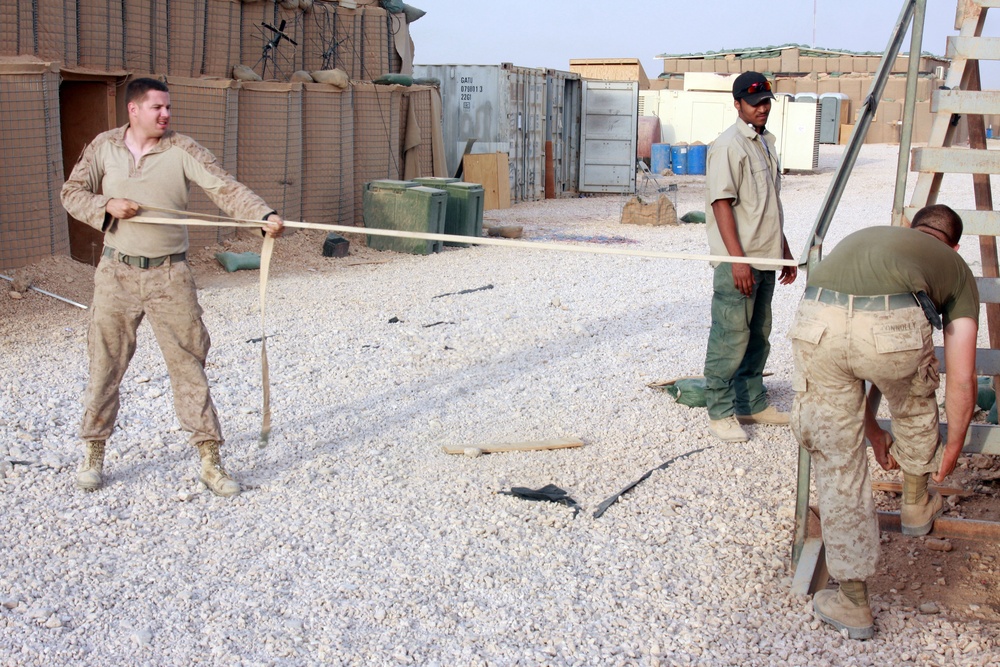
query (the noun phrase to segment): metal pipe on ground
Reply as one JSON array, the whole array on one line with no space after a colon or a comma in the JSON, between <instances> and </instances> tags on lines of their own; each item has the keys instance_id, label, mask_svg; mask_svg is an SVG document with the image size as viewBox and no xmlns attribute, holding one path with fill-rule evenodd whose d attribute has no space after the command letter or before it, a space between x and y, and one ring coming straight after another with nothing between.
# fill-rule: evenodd
<instances>
[{"instance_id":1,"label":"metal pipe on ground","mask_svg":"<svg viewBox=\"0 0 1000 667\"><path fill-rule=\"evenodd\" d=\"M87 310L88 306L79 303L45 290L33 286L29 286L28 289L32 290L47 296L51 297L68 304L82 309ZM6 275L0 274L0 278L8 281L14 284L14 279Z\"/></svg>"}]
</instances>

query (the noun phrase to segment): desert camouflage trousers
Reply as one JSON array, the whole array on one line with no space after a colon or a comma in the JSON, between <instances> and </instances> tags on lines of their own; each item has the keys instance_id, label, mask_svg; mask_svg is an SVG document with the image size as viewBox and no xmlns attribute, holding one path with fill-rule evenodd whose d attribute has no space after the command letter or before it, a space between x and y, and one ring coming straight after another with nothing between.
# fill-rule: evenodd
<instances>
[{"instance_id":1,"label":"desert camouflage trousers","mask_svg":"<svg viewBox=\"0 0 1000 667\"><path fill-rule=\"evenodd\" d=\"M892 310L864 311L829 305L812 300L802 300L791 333L795 362L793 388L796 392L791 415L791 427L800 444L812 454L828 569L837 580L866 580L875 573L879 556L879 531L869 479L868 460L863 428L864 418L865 380L877 385L891 410L894 442L891 452L904 472L918 475L936 470L940 461L936 391L939 383L938 364L933 351L932 330L921 309L916 306Z\"/></svg>"},{"instance_id":2,"label":"desert camouflage trousers","mask_svg":"<svg viewBox=\"0 0 1000 667\"><path fill-rule=\"evenodd\" d=\"M223 441L221 427L212 399L204 367L210 345L210 338L201 318L202 310L198 302L194 278L186 262L167 262L156 268L141 269L104 256L95 272L95 288L88 334L89 378L84 400L84 414L80 435L85 440L105 440L112 434L120 406L120 384L136 349L136 332L143 318L147 316L165 361L170 378L175 408L181 427L192 434L188 440L194 445L209 440Z\"/></svg>"}]
</instances>

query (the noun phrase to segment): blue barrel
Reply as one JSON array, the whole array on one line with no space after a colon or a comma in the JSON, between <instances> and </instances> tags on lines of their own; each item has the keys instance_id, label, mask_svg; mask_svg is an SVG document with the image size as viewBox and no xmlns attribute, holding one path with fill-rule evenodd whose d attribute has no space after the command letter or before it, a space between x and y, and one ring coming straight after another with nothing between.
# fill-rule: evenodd
<instances>
[{"instance_id":1,"label":"blue barrel","mask_svg":"<svg viewBox=\"0 0 1000 667\"><path fill-rule=\"evenodd\" d=\"M650 162L651 171L655 174L660 174L670 168L670 158L671 148L670 144L658 143L654 143L651 147L651 164Z\"/></svg>"},{"instance_id":2,"label":"blue barrel","mask_svg":"<svg viewBox=\"0 0 1000 667\"><path fill-rule=\"evenodd\" d=\"M682 175L687 173L688 153L688 146L684 144L672 146L670 149L672 168L674 174Z\"/></svg>"},{"instance_id":3,"label":"blue barrel","mask_svg":"<svg viewBox=\"0 0 1000 667\"><path fill-rule=\"evenodd\" d=\"M688 147L687 164L687 174L705 175L706 171L707 146L703 144L693 144Z\"/></svg>"}]
</instances>

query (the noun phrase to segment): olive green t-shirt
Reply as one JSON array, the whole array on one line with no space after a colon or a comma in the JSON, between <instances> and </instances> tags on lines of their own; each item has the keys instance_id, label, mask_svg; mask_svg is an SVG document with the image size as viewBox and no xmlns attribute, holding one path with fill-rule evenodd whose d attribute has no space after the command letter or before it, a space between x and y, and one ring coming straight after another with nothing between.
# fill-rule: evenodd
<instances>
[{"instance_id":1,"label":"olive green t-shirt","mask_svg":"<svg viewBox=\"0 0 1000 667\"><path fill-rule=\"evenodd\" d=\"M903 227L877 226L854 232L839 242L830 254L809 273L808 285L857 296L867 296L925 291L940 312L945 324L962 317L979 318L979 294L972 271L957 252L937 238L917 230Z\"/></svg>"}]
</instances>

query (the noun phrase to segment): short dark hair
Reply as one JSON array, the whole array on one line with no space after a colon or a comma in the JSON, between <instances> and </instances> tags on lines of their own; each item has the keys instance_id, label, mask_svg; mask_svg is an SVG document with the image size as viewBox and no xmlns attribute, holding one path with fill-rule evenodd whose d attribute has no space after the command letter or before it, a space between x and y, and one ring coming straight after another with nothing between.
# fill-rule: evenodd
<instances>
[{"instance_id":1,"label":"short dark hair","mask_svg":"<svg viewBox=\"0 0 1000 667\"><path fill-rule=\"evenodd\" d=\"M169 89L165 83L157 79L143 77L132 80L127 86L125 100L126 104L133 102L139 103L146 95L149 91L153 90L161 92L169 93Z\"/></svg>"},{"instance_id":2,"label":"short dark hair","mask_svg":"<svg viewBox=\"0 0 1000 667\"><path fill-rule=\"evenodd\" d=\"M911 222L911 228L925 227L939 231L947 237L950 245L954 246L959 244L963 231L963 223L959 215L951 208L942 204L936 204L923 207L915 214Z\"/></svg>"}]
</instances>

